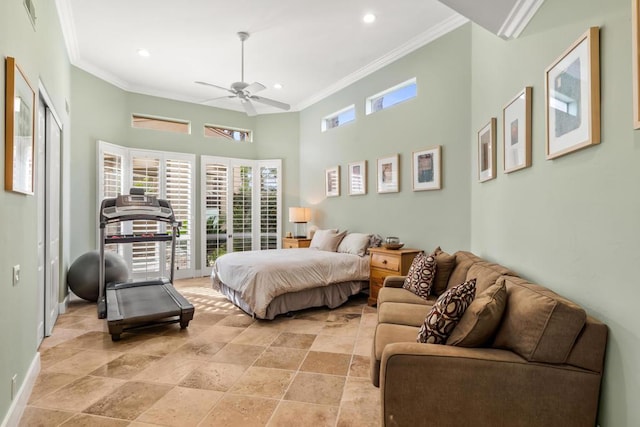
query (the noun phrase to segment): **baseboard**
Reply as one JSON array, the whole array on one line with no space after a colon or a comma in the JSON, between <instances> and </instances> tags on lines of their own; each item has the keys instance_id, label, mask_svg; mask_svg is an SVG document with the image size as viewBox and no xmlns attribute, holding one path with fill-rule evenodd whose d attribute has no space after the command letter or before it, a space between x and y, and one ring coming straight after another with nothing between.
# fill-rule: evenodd
<instances>
[{"instance_id":1,"label":"baseboard","mask_svg":"<svg viewBox=\"0 0 640 427\"><path fill-rule=\"evenodd\" d=\"M26 377L12 403L0 427L17 427L26 407L40 370L40 353L36 352L35 356L27 372Z\"/></svg>"},{"instance_id":2,"label":"baseboard","mask_svg":"<svg viewBox=\"0 0 640 427\"><path fill-rule=\"evenodd\" d=\"M59 303L59 314L63 314L66 313L66 309L68 308L69 296L69 294L67 294L62 302Z\"/></svg>"}]
</instances>

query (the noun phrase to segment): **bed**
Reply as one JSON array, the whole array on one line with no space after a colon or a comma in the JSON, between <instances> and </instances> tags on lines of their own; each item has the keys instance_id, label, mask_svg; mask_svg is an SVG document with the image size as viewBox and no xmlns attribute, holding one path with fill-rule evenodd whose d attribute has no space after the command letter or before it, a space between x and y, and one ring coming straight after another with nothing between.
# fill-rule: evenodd
<instances>
[{"instance_id":1,"label":"bed","mask_svg":"<svg viewBox=\"0 0 640 427\"><path fill-rule=\"evenodd\" d=\"M327 306L333 309L346 302L348 298L368 288L369 270L369 257L365 254L367 245L352 245L356 238L344 239L350 243L340 245L334 242L327 247L317 243L315 236L311 248L277 249L228 253L218 258L214 264L212 274L213 288L225 295L232 302L253 317L261 319L274 319L277 315L312 307ZM361 235L360 242L364 242L364 236L370 235Z\"/></svg>"}]
</instances>

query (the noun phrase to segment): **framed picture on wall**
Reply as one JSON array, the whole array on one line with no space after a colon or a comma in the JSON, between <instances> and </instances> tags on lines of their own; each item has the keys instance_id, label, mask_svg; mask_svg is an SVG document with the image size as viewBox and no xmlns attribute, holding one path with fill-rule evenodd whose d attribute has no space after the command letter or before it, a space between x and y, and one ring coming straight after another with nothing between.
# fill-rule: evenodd
<instances>
[{"instance_id":1,"label":"framed picture on wall","mask_svg":"<svg viewBox=\"0 0 640 427\"><path fill-rule=\"evenodd\" d=\"M640 0L632 0L632 55L633 87L633 125L634 129L640 129L640 32L639 28L640 22Z\"/></svg>"},{"instance_id":2,"label":"framed picture on wall","mask_svg":"<svg viewBox=\"0 0 640 427\"><path fill-rule=\"evenodd\" d=\"M325 174L325 192L327 197L332 197L340 195L340 166L334 166L326 169Z\"/></svg>"},{"instance_id":3,"label":"framed picture on wall","mask_svg":"<svg viewBox=\"0 0 640 427\"><path fill-rule=\"evenodd\" d=\"M483 128L478 131L478 173L480 182L484 182L496 178L496 136L497 118L492 118Z\"/></svg>"},{"instance_id":4,"label":"framed picture on wall","mask_svg":"<svg viewBox=\"0 0 640 427\"><path fill-rule=\"evenodd\" d=\"M34 195L34 158L35 140L34 136L35 110L35 92L13 57L6 57L5 128L5 190L31 195Z\"/></svg>"},{"instance_id":5,"label":"framed picture on wall","mask_svg":"<svg viewBox=\"0 0 640 427\"><path fill-rule=\"evenodd\" d=\"M399 157L397 153L395 155L383 158L377 160L377 189L378 193L384 193L399 192Z\"/></svg>"},{"instance_id":6,"label":"framed picture on wall","mask_svg":"<svg viewBox=\"0 0 640 427\"><path fill-rule=\"evenodd\" d=\"M349 195L363 195L367 193L367 164L366 159L362 161L350 163L348 166L349 170Z\"/></svg>"},{"instance_id":7,"label":"framed picture on wall","mask_svg":"<svg viewBox=\"0 0 640 427\"><path fill-rule=\"evenodd\" d=\"M441 146L440 145L416 152L413 152L412 170L413 184L413 191L434 190L441 189Z\"/></svg>"},{"instance_id":8,"label":"framed picture on wall","mask_svg":"<svg viewBox=\"0 0 640 427\"><path fill-rule=\"evenodd\" d=\"M592 27L582 35L558 58L545 71L546 151L546 159L553 159L585 147L600 143L600 96L599 27Z\"/></svg>"},{"instance_id":9,"label":"framed picture on wall","mask_svg":"<svg viewBox=\"0 0 640 427\"><path fill-rule=\"evenodd\" d=\"M532 166L531 165L531 109L532 87L525 87L503 108L503 167L504 173L508 173Z\"/></svg>"}]
</instances>

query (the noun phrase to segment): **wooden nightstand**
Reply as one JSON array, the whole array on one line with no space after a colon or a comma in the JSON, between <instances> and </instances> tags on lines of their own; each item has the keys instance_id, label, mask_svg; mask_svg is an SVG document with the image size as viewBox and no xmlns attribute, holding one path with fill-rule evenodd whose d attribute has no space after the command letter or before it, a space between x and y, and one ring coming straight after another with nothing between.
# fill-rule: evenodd
<instances>
[{"instance_id":1,"label":"wooden nightstand","mask_svg":"<svg viewBox=\"0 0 640 427\"><path fill-rule=\"evenodd\" d=\"M370 256L370 287L369 292L368 305L372 306L377 303L378 292L383 285L384 281L387 276L401 276L406 275L415 257L422 250L414 249L403 249L393 250L382 248L369 248Z\"/></svg>"},{"instance_id":2,"label":"wooden nightstand","mask_svg":"<svg viewBox=\"0 0 640 427\"><path fill-rule=\"evenodd\" d=\"M282 246L284 249L291 248L307 248L310 246L311 240L312 239L300 238L283 238Z\"/></svg>"}]
</instances>

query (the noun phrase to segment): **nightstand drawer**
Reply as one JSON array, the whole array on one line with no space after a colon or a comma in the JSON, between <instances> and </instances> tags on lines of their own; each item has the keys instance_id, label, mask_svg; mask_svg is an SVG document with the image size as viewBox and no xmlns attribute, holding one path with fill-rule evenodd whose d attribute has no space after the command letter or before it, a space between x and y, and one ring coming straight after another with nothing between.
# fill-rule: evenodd
<instances>
[{"instance_id":1,"label":"nightstand drawer","mask_svg":"<svg viewBox=\"0 0 640 427\"><path fill-rule=\"evenodd\" d=\"M380 268L391 271L400 273L400 258L397 256L393 256L385 254L373 253L371 259L371 268Z\"/></svg>"}]
</instances>

